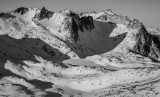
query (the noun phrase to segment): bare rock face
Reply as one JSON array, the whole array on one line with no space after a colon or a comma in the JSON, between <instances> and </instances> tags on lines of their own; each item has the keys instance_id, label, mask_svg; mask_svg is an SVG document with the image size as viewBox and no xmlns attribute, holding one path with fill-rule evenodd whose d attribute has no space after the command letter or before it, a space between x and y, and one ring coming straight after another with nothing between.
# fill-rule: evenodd
<instances>
[{"instance_id":1,"label":"bare rock face","mask_svg":"<svg viewBox=\"0 0 160 97\"><path fill-rule=\"evenodd\" d=\"M52 17L54 13L55 12L49 11L44 7L42 7L39 14L38 14L34 17L37 18L40 20L46 19L47 18L48 19Z\"/></svg>"},{"instance_id":2,"label":"bare rock face","mask_svg":"<svg viewBox=\"0 0 160 97\"><path fill-rule=\"evenodd\" d=\"M72 35L75 41L77 41L79 38L78 33L79 29L81 32L84 32L84 29L89 30L87 31L91 32L91 30L95 29L93 21L94 21L92 16L86 16L80 17L76 14L72 14L71 17L72 15L72 26L73 32L72 30L73 34Z\"/></svg>"},{"instance_id":3,"label":"bare rock face","mask_svg":"<svg viewBox=\"0 0 160 97\"><path fill-rule=\"evenodd\" d=\"M21 7L19 8L17 8L14 12L14 13L18 13L22 15L29 11L29 8Z\"/></svg>"},{"instance_id":4,"label":"bare rock face","mask_svg":"<svg viewBox=\"0 0 160 97\"><path fill-rule=\"evenodd\" d=\"M157 35L153 35L148 33L143 25L142 28L138 31L140 31L138 35L137 36L138 41L136 45L134 50L138 53L151 58L157 61L159 61L158 58L159 60L160 54L160 46L159 41L160 43L159 36Z\"/></svg>"},{"instance_id":5,"label":"bare rock face","mask_svg":"<svg viewBox=\"0 0 160 97\"><path fill-rule=\"evenodd\" d=\"M81 23L82 23L84 28L90 31L95 28L94 25L93 21L93 17L89 16L83 16L85 17L81 17ZM82 32L84 31L83 29Z\"/></svg>"}]
</instances>

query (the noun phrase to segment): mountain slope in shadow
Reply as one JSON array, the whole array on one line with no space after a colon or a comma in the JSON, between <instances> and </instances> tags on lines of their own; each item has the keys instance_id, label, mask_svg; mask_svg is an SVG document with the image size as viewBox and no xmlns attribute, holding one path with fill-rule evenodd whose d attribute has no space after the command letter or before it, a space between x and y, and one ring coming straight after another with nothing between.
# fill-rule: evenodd
<instances>
[{"instance_id":1,"label":"mountain slope in shadow","mask_svg":"<svg viewBox=\"0 0 160 97\"><path fill-rule=\"evenodd\" d=\"M43 41L39 39L33 38L27 38L25 37L21 39L16 39L11 37L7 35L0 35L0 46L1 44L0 51L0 65L1 69L0 71L1 76L11 75L15 76L17 74L14 74L9 71L5 69L4 70L4 65L7 60L8 60L17 64L21 64L25 65L26 64L22 62L25 60L31 61L36 63L40 62L34 57L37 56L42 57L44 59L48 61L52 61L54 63L60 62L64 60L69 59L69 57L62 53L57 50L58 49L53 48L47 44Z\"/></svg>"}]
</instances>

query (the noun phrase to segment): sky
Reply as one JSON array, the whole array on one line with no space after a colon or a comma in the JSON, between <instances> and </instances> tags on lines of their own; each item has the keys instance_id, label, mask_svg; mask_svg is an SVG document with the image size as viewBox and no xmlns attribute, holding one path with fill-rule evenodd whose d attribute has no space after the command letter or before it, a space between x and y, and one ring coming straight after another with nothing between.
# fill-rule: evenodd
<instances>
[{"instance_id":1,"label":"sky","mask_svg":"<svg viewBox=\"0 0 160 97\"><path fill-rule=\"evenodd\" d=\"M56 12L58 12L62 10L69 9L76 12L85 12L94 11L99 12L106 9L112 9L112 11L116 13L124 16L128 16L131 19L137 19L142 22L146 25L149 26L156 27L160 28L160 0L0 0L0 12L9 11L17 8L22 6L27 7L33 7L40 8L43 6L44 6L49 10Z\"/></svg>"}]
</instances>

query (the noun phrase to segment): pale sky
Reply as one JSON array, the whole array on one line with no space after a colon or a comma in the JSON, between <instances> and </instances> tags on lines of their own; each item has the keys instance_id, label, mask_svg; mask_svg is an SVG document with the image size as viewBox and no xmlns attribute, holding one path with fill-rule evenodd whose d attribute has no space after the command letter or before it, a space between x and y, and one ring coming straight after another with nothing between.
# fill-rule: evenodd
<instances>
[{"instance_id":1,"label":"pale sky","mask_svg":"<svg viewBox=\"0 0 160 97\"><path fill-rule=\"evenodd\" d=\"M43 6L44 6L49 10L51 10L55 12L59 12L60 10L69 9L73 11L80 12L96 11L97 12L107 9L112 9L112 11L118 14L122 15L127 16L131 19L137 19L142 22L146 25L150 26L159 27L160 29L160 0L0 0L0 12L12 10L22 6L29 7L36 7L40 8Z\"/></svg>"}]
</instances>

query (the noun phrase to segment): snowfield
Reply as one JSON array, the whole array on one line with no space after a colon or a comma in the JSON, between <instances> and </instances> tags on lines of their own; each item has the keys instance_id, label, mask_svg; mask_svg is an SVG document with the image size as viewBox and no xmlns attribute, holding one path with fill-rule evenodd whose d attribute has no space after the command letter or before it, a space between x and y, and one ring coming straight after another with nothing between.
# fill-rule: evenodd
<instances>
[{"instance_id":1,"label":"snowfield","mask_svg":"<svg viewBox=\"0 0 160 97\"><path fill-rule=\"evenodd\" d=\"M106 10L98 13L94 12L88 13L83 13L79 14L68 10L57 12L48 11L45 7L39 8L28 8L22 7L6 13L0 13L0 96L23 97L160 97L160 45L159 30L154 28L144 26L142 23L137 20L130 20L128 17L115 14L110 10Z\"/></svg>"}]
</instances>

